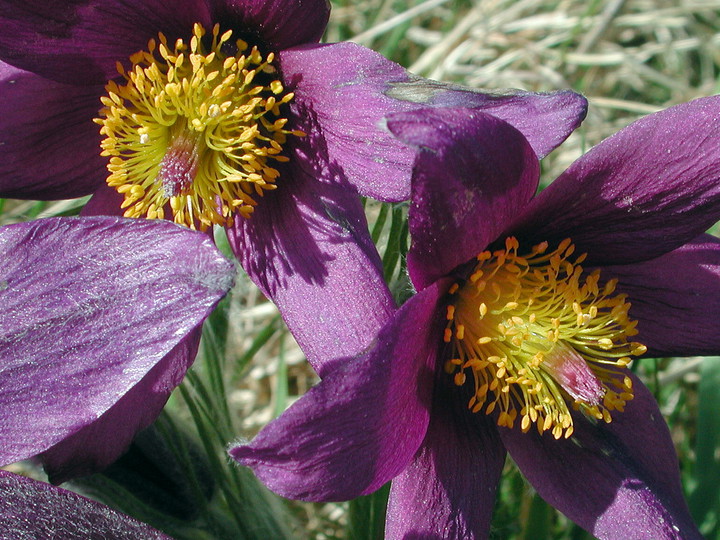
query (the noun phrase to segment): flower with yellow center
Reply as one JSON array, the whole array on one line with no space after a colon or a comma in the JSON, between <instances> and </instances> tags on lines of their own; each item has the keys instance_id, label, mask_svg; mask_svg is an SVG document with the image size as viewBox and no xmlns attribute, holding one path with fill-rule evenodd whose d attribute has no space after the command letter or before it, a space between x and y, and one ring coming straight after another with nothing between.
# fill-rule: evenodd
<instances>
[{"instance_id":1,"label":"flower with yellow center","mask_svg":"<svg viewBox=\"0 0 720 540\"><path fill-rule=\"evenodd\" d=\"M241 39L232 39L232 29L221 34L219 24L214 25L211 37L200 24L195 24L190 42L179 39L171 46L163 34L148 43L148 50L131 55L132 66L127 72L119 62L118 69L126 84L108 83L101 113L102 154L110 158L108 184L124 196L125 217L164 218L168 205L175 222L194 228L198 225L203 230L212 225L232 226L236 214L248 218L262 193L277 187L276 179L281 175L272 163L287 161L282 151L288 135L302 136L302 132L284 129L288 119L281 116L281 108L293 98L278 78L272 52L263 57L256 46L251 47Z\"/></svg>"},{"instance_id":2,"label":"flower with yellow center","mask_svg":"<svg viewBox=\"0 0 720 540\"><path fill-rule=\"evenodd\" d=\"M378 291L385 286L358 194L387 202L408 199L414 149L395 138L387 128L386 114L426 107L461 106L489 110L522 129L539 155L545 155L576 127L586 110L586 100L570 90L544 94L517 92L494 95L416 77L374 51L353 43L319 43L329 18L330 4L327 0L101 0L27 3L19 0L0 0L0 197L51 200L93 195L81 214L161 217L201 229L217 224L225 226L230 248L250 277L277 306L309 360L318 370L330 351L341 356L356 354L367 346L394 304L389 293L373 304L362 289L371 282ZM348 311L343 302L356 297L354 310ZM341 317L344 325L326 324Z\"/></svg>"},{"instance_id":3,"label":"flower with yellow center","mask_svg":"<svg viewBox=\"0 0 720 540\"><path fill-rule=\"evenodd\" d=\"M508 452L540 496L598 538L701 538L684 503L673 442L652 394L626 365L641 354L718 354L720 343L715 321L720 315L720 240L697 235L720 218L720 97L687 104L643 119L593 149L536 197L540 165L528 142L511 126L486 115L466 110L430 110L390 116L387 125L399 138L417 148L408 221L411 240L406 266L414 291L359 356L337 358L317 385L248 443L234 445L229 453L281 496L318 501L343 500L370 493L391 481L385 538L481 539L489 535L495 490Z\"/></svg>"},{"instance_id":4,"label":"flower with yellow center","mask_svg":"<svg viewBox=\"0 0 720 540\"><path fill-rule=\"evenodd\" d=\"M472 378L474 392L467 405L472 412L497 413L497 424L512 428L517 418L526 433L534 423L540 433L550 430L555 438L572 435L574 422L568 404L592 417L610 423L612 411L622 412L627 401L632 400L632 380L623 371L633 357L647 352L642 344L627 340L637 333L636 323L628 318L629 305L624 294L615 294L616 280L609 280L601 288L599 270L585 275L581 264L584 254L572 261L574 247L568 238L550 253L547 243L536 245L525 255L518 255L519 243L515 238L508 237L503 250L484 251L476 257L477 262L467 279L450 286L444 342L449 344L445 370L459 387Z\"/></svg>"}]
</instances>

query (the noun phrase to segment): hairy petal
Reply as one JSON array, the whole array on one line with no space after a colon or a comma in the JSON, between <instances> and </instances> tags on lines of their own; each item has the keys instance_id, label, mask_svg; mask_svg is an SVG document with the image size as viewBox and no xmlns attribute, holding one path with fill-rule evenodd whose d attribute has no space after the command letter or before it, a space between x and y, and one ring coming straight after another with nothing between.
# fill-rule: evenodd
<instances>
[{"instance_id":1,"label":"hairy petal","mask_svg":"<svg viewBox=\"0 0 720 540\"><path fill-rule=\"evenodd\" d=\"M393 98L417 103L420 107L472 108L506 121L521 132L525 136L535 152L541 159L561 144L581 123L587 112L587 100L581 95L569 90L565 90L548 93L538 93L513 90L500 93L488 93L464 87L417 77L411 76L408 81L390 84L390 90L386 93Z\"/></svg>"},{"instance_id":2,"label":"hairy petal","mask_svg":"<svg viewBox=\"0 0 720 540\"><path fill-rule=\"evenodd\" d=\"M411 169L415 150L394 138L387 128L385 117L393 113L429 108L462 107L485 112L507 121L522 132L538 155L544 155L566 138L584 117L586 105L585 99L575 93L487 95L465 88L419 79L377 53L353 43L338 43L288 50L280 53L280 63L286 85L296 94L291 106L298 128L308 133L322 130L330 160L341 166L346 181L363 195L386 201L398 201L409 199Z\"/></svg>"},{"instance_id":3,"label":"hairy petal","mask_svg":"<svg viewBox=\"0 0 720 540\"><path fill-rule=\"evenodd\" d=\"M720 95L679 105L643 118L599 144L582 157L536 198L528 211L514 228L517 235L534 242L557 241L571 237L579 252L588 252L588 264L609 265L644 261L666 253L691 240L706 230L720 218Z\"/></svg>"},{"instance_id":4,"label":"hairy petal","mask_svg":"<svg viewBox=\"0 0 720 540\"><path fill-rule=\"evenodd\" d=\"M82 540L90 538L110 538L119 540L154 539L169 539L170 537L108 507L69 491L41 482L0 470L0 529L7 538L23 539L28 538L61 538L69 540Z\"/></svg>"},{"instance_id":5,"label":"hairy petal","mask_svg":"<svg viewBox=\"0 0 720 540\"><path fill-rule=\"evenodd\" d=\"M117 460L128 448L136 434L153 423L160 413L173 390L181 383L186 372L192 363L196 355L201 335L201 328L199 327L191 332L150 370L147 374L99 418L52 447L39 456L51 483L59 484L76 477L87 475L103 470Z\"/></svg>"},{"instance_id":6,"label":"hairy petal","mask_svg":"<svg viewBox=\"0 0 720 540\"><path fill-rule=\"evenodd\" d=\"M386 536L387 540L414 539L479 540L488 537L496 488L504 465L505 451L496 429L485 416L471 415L462 404L452 403L457 394L456 387L443 392L434 399L431 418L425 440L410 465L393 480L386 520Z\"/></svg>"},{"instance_id":7,"label":"hairy petal","mask_svg":"<svg viewBox=\"0 0 720 540\"><path fill-rule=\"evenodd\" d=\"M116 218L55 218L7 226L0 229L0 303L3 307L0 326L0 462L9 463L38 454L96 421L126 394L187 335L199 326L232 284L234 266L221 255L206 236L163 221L131 220Z\"/></svg>"},{"instance_id":8,"label":"hairy petal","mask_svg":"<svg viewBox=\"0 0 720 540\"><path fill-rule=\"evenodd\" d=\"M204 0L191 0L180 2L167 2L163 0L68 0L61 2L47 2L40 0L0 0L0 60L58 82L80 85L101 85L118 76L116 62L127 62L130 55L147 48L148 40L163 32L171 44L178 38L190 39L193 24L198 22L208 27L211 20Z\"/></svg>"},{"instance_id":9,"label":"hairy petal","mask_svg":"<svg viewBox=\"0 0 720 540\"><path fill-rule=\"evenodd\" d=\"M520 132L505 122L483 113L461 109L428 109L389 116L388 127L402 140L419 148L413 171L411 207L408 215L412 243L408 256L408 270L415 287L422 288L474 257L494 241L522 210L535 193L539 176L539 162L527 141Z\"/></svg>"},{"instance_id":10,"label":"hairy petal","mask_svg":"<svg viewBox=\"0 0 720 540\"><path fill-rule=\"evenodd\" d=\"M250 444L233 445L228 452L242 464L251 467L260 480L277 493L288 498L317 501L346 500L375 491L405 468L419 447L427 429L432 388L432 373L438 332L435 314L439 287L427 289L409 300L380 332L370 349L359 357L338 361L322 381L260 432Z\"/></svg>"},{"instance_id":11,"label":"hairy petal","mask_svg":"<svg viewBox=\"0 0 720 540\"><path fill-rule=\"evenodd\" d=\"M338 185L315 181L319 177L332 174L332 166L323 162L320 152L312 159L299 157L291 162L292 168L283 169L278 189L264 196L249 219L237 219L234 227L227 232L234 252L249 275L267 296L275 302L288 326L316 371L323 377L328 362L335 358L357 355L366 348L393 313L395 305L383 277L380 259L370 237L362 206L356 194ZM303 166L314 167L312 171L305 170Z\"/></svg>"},{"instance_id":12,"label":"hairy petal","mask_svg":"<svg viewBox=\"0 0 720 540\"><path fill-rule=\"evenodd\" d=\"M672 356L715 355L720 354L720 334L717 329L717 322L720 318L720 240L710 235L702 235L691 242L661 257L642 263L602 268L602 279L618 278L618 291L626 293L631 304L630 317L638 321L639 334L632 338L648 347L648 356Z\"/></svg>"},{"instance_id":13,"label":"hairy petal","mask_svg":"<svg viewBox=\"0 0 720 540\"><path fill-rule=\"evenodd\" d=\"M227 0L211 0L213 11L213 19L220 22L241 33L259 36L263 43L273 51L278 51L301 44L318 42L324 33L330 15L330 5L328 0L236 0L228 2Z\"/></svg>"},{"instance_id":14,"label":"hairy petal","mask_svg":"<svg viewBox=\"0 0 720 540\"><path fill-rule=\"evenodd\" d=\"M579 413L574 413L575 430L570 439L555 440L547 431L542 437L534 430L524 434L518 429L500 429L501 436L510 455L541 496L575 522L601 539L702 539L693 522L682 495L677 456L667 427L652 395L632 373L628 372L633 381L635 398L626 405L625 413L613 412L613 421L609 424L591 422Z\"/></svg>"},{"instance_id":15,"label":"hairy petal","mask_svg":"<svg viewBox=\"0 0 720 540\"><path fill-rule=\"evenodd\" d=\"M0 62L0 197L48 200L78 197L91 193L107 177L106 160L100 156L100 137L97 125L92 122L100 107L98 87L80 87L57 83Z\"/></svg>"}]
</instances>

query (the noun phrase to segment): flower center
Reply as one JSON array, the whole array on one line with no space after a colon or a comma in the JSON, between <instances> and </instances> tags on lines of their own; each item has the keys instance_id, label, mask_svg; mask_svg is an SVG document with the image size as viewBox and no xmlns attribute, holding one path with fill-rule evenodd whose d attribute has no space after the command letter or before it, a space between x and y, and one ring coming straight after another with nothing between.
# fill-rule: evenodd
<instances>
[{"instance_id":1,"label":"flower center","mask_svg":"<svg viewBox=\"0 0 720 540\"><path fill-rule=\"evenodd\" d=\"M583 254L571 262L574 246L569 239L562 242L555 251L547 253L547 242L534 246L526 257L518 255L518 241L512 237L507 239L505 249L493 252L485 251L477 256L477 263L468 279L454 284L449 290L451 302L447 308L447 325L444 336L450 355L444 366L446 372L454 375L455 385L462 386L470 376L474 381L475 390L467 405L471 411L489 414L498 408L498 425L512 428L519 414L523 433L534 423L540 433L550 430L555 438L568 437L573 433L573 420L567 403L589 416L610 423L612 410L622 412L627 401L633 398L631 379L624 372L632 357L643 354L647 348L640 343L627 341L629 337L637 334L636 323L627 318L630 305L623 294L613 295L617 281L611 280L599 288L599 270L583 276Z\"/></svg>"},{"instance_id":2,"label":"flower center","mask_svg":"<svg viewBox=\"0 0 720 540\"><path fill-rule=\"evenodd\" d=\"M106 87L107 95L101 99L104 106L96 122L102 126L102 155L109 156L107 183L124 196L125 217L164 218L169 204L175 222L203 230L214 224L232 226L236 213L248 218L257 202L254 198L275 187L279 173L271 163L288 161L281 153L288 135L303 136L302 132L285 130L287 119L281 117L281 106L293 99L293 93L286 93L273 65L274 53L263 57L256 47L251 48L241 39L230 42L232 30L220 35L218 24L213 28L211 39L204 40L205 29L196 23L189 44L178 38L171 51L164 35L159 33L159 44L150 39L147 50L131 55L132 70L126 71L118 62L118 70L125 82L122 86L111 80Z\"/></svg>"}]
</instances>

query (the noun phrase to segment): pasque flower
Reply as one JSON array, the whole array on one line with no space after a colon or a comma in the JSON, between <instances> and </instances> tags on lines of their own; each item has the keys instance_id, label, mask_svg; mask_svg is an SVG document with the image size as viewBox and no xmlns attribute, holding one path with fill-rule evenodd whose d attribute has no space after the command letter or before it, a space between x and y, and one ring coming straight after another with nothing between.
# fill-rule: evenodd
<instances>
[{"instance_id":1,"label":"pasque flower","mask_svg":"<svg viewBox=\"0 0 720 540\"><path fill-rule=\"evenodd\" d=\"M485 110L512 123L525 134L538 154L546 154L576 127L585 113L585 99L573 93L489 95L421 80L374 52L352 43L318 44L330 14L327 0L191 0L177 3L164 0L79 0L28 3L22 0L2 0L0 12L0 196L39 199L67 198L95 194L83 213L165 218L202 229L214 224L225 226L234 252L250 276L279 307L286 322L318 370L323 350L330 347L340 354L354 354L366 347L394 306L390 294L377 294L361 303L366 288L384 291L378 258L369 237L358 193L386 201L408 198L413 150L386 130L385 115L430 106L465 106ZM350 312L335 298L355 299L362 308Z\"/></svg>"},{"instance_id":2,"label":"pasque flower","mask_svg":"<svg viewBox=\"0 0 720 540\"><path fill-rule=\"evenodd\" d=\"M365 353L335 362L322 381L249 443L233 445L231 456L254 469L260 480L285 497L312 500L342 500L371 492L392 479L386 531L387 538L485 538L488 534L495 490L507 451L542 497L599 538L701 538L683 501L675 452L657 403L627 365L636 356L718 354L720 339L715 323L720 312L720 241L703 232L720 217L720 97L694 101L642 119L596 146L536 197L538 161L522 134L498 119L468 110L430 110L392 115L387 125L399 138L417 146L409 221L412 240L407 269L417 292L390 318Z\"/></svg>"},{"instance_id":3,"label":"pasque flower","mask_svg":"<svg viewBox=\"0 0 720 540\"><path fill-rule=\"evenodd\" d=\"M57 487L8 472L0 470L0 526L6 538L62 538L68 540L83 540L89 538L111 538L119 540L154 539L169 539L169 537L152 528L97 502Z\"/></svg>"},{"instance_id":4,"label":"pasque flower","mask_svg":"<svg viewBox=\"0 0 720 540\"><path fill-rule=\"evenodd\" d=\"M194 359L201 324L232 285L235 269L204 234L163 221L134 220L114 217L44 219L0 227L0 447L0 466L40 455L53 482L108 466L126 449L136 432L152 423Z\"/></svg>"}]
</instances>

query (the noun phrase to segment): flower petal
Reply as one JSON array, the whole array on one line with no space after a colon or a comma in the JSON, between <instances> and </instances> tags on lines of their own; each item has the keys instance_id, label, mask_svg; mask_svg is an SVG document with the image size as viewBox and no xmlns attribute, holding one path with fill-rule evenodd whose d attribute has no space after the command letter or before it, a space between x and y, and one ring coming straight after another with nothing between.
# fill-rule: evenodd
<instances>
[{"instance_id":1,"label":"flower petal","mask_svg":"<svg viewBox=\"0 0 720 540\"><path fill-rule=\"evenodd\" d=\"M0 198L63 199L88 195L107 176L106 159L100 156L100 137L97 126L92 121L100 107L98 87L78 87L56 83L0 62L0 165Z\"/></svg>"},{"instance_id":2,"label":"flower petal","mask_svg":"<svg viewBox=\"0 0 720 540\"><path fill-rule=\"evenodd\" d=\"M598 145L582 157L537 197L519 225L513 227L517 234L536 243L542 241L558 242L568 237L572 238L579 252L588 252L588 264L623 264L651 259L678 247L705 231L720 218L720 96L692 101L643 118Z\"/></svg>"},{"instance_id":3,"label":"flower petal","mask_svg":"<svg viewBox=\"0 0 720 540\"><path fill-rule=\"evenodd\" d=\"M281 174L278 188L261 199L250 219L236 219L236 225L228 231L230 243L239 261L265 294L276 303L285 321L316 371L323 377L325 364L329 359L356 355L365 349L394 312L395 304L383 279L380 259L370 238L364 213L357 195L336 185L315 181L330 172L321 168L322 160L319 154L306 165L319 167L315 172L306 171L295 161L296 167Z\"/></svg>"},{"instance_id":4,"label":"flower petal","mask_svg":"<svg viewBox=\"0 0 720 540\"><path fill-rule=\"evenodd\" d=\"M483 415L480 422L470 416L465 406L454 410L447 404L452 402L453 396L444 396L434 398L430 422L425 440L411 463L392 483L386 521L386 539L435 538L465 540L488 538L496 488L503 468L505 451L494 426Z\"/></svg>"},{"instance_id":5,"label":"flower petal","mask_svg":"<svg viewBox=\"0 0 720 540\"><path fill-rule=\"evenodd\" d=\"M411 298L382 330L371 348L360 357L338 360L322 381L260 432L250 444L231 446L230 455L244 465L252 467L259 479L275 492L288 498L317 501L345 500L375 491L405 468L419 447L428 425L438 325L435 315L440 289L434 286Z\"/></svg>"},{"instance_id":6,"label":"flower petal","mask_svg":"<svg viewBox=\"0 0 720 540\"><path fill-rule=\"evenodd\" d=\"M157 539L169 539L170 537L108 507L69 491L5 471L0 470L0 529L7 538L62 538L68 540L82 540L90 538L111 538L116 540Z\"/></svg>"},{"instance_id":7,"label":"flower petal","mask_svg":"<svg viewBox=\"0 0 720 540\"><path fill-rule=\"evenodd\" d=\"M419 148L413 172L411 205L409 213L409 222L412 244L407 258L410 277L417 288L422 288L473 258L487 247L520 213L536 191L539 175L539 162L527 141L520 132L505 122L489 115L465 109L427 109L419 111L390 115L387 126L402 140Z\"/></svg>"},{"instance_id":8,"label":"flower petal","mask_svg":"<svg viewBox=\"0 0 720 540\"><path fill-rule=\"evenodd\" d=\"M682 495L677 456L667 427L652 395L632 373L627 373L633 380L635 398L628 403L624 413L614 412L611 424L593 422L574 412L575 430L570 439L555 440L547 431L542 437L534 430L524 434L518 429L500 429L500 434L510 455L541 496L579 525L601 539L700 539L701 535L693 523Z\"/></svg>"},{"instance_id":9,"label":"flower petal","mask_svg":"<svg viewBox=\"0 0 720 540\"><path fill-rule=\"evenodd\" d=\"M124 196L115 189L107 185L104 181L94 192L92 196L80 211L80 216L116 216L121 217L125 211L121 206L124 200Z\"/></svg>"},{"instance_id":10,"label":"flower petal","mask_svg":"<svg viewBox=\"0 0 720 540\"><path fill-rule=\"evenodd\" d=\"M214 12L213 19L219 21L243 32L261 37L263 41L271 50L278 51L301 44L318 42L324 33L330 14L330 5L328 0L243 0L231 2L224 0L212 0Z\"/></svg>"},{"instance_id":11,"label":"flower petal","mask_svg":"<svg viewBox=\"0 0 720 540\"><path fill-rule=\"evenodd\" d=\"M233 266L219 253L206 236L166 222L112 218L55 218L7 226L0 229L0 303L3 307L0 338L0 462L9 463L39 454L97 420L128 392L188 334L197 328L232 284Z\"/></svg>"},{"instance_id":12,"label":"flower petal","mask_svg":"<svg viewBox=\"0 0 720 540\"><path fill-rule=\"evenodd\" d=\"M634 339L648 347L648 356L670 356L717 355L720 351L720 334L717 330L717 322L720 318L720 240L710 235L702 235L693 241L667 254L653 260L636 264L603 268L600 275L605 279L613 277L619 279L618 290L627 294L632 306L629 313L631 318L637 320L639 333Z\"/></svg>"},{"instance_id":13,"label":"flower petal","mask_svg":"<svg viewBox=\"0 0 720 540\"><path fill-rule=\"evenodd\" d=\"M464 87L411 76L407 82L390 83L391 89L386 93L391 97L416 103L423 107L472 108L506 121L521 132L527 139L535 152L540 158L544 157L563 142L583 121L587 112L587 100L581 95L569 90L565 90L548 93L537 93L514 90L501 93L488 93Z\"/></svg>"},{"instance_id":14,"label":"flower petal","mask_svg":"<svg viewBox=\"0 0 720 540\"><path fill-rule=\"evenodd\" d=\"M433 107L466 107L487 112L507 120L523 132L538 153L544 154L567 137L585 115L585 99L573 93L551 94L523 94L503 96L489 96L465 88L419 79L377 53L353 43L338 43L283 51L280 55L280 64L286 86L296 94L291 106L298 128L308 133L322 129L327 152L332 163L339 164L347 181L363 195L382 200L396 201L409 199L411 166L415 152L393 137L386 128L385 117L389 114Z\"/></svg>"},{"instance_id":15,"label":"flower petal","mask_svg":"<svg viewBox=\"0 0 720 540\"><path fill-rule=\"evenodd\" d=\"M201 335L201 327L192 331L164 357L136 384L100 417L41 454L40 459L51 482L55 484L59 484L76 477L87 475L103 470L118 459L127 449L137 433L155 421L173 390L182 382L183 377L195 358Z\"/></svg>"},{"instance_id":16,"label":"flower petal","mask_svg":"<svg viewBox=\"0 0 720 540\"><path fill-rule=\"evenodd\" d=\"M195 21L210 27L210 17L204 0L189 0L181 2L168 2L161 0L71 0L60 2L28 2L24 0L1 0L0 8L0 60L56 81L71 84L105 84L108 80L118 76L116 62L126 62L131 54L147 49L148 41L162 31L172 44L176 38L189 39Z\"/></svg>"}]
</instances>

